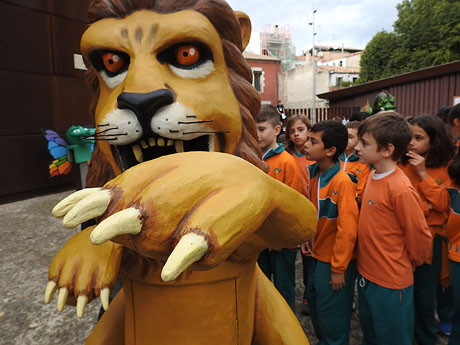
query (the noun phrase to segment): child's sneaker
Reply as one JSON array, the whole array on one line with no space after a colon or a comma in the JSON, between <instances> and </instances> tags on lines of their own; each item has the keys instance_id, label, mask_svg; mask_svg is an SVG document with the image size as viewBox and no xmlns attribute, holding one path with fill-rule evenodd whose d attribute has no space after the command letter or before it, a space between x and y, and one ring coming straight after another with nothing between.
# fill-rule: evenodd
<instances>
[{"instance_id":1,"label":"child's sneaker","mask_svg":"<svg viewBox=\"0 0 460 345\"><path fill-rule=\"evenodd\" d=\"M451 335L452 324L450 323L440 322L437 329L437 332L442 335L449 336Z\"/></svg>"},{"instance_id":2,"label":"child's sneaker","mask_svg":"<svg viewBox=\"0 0 460 345\"><path fill-rule=\"evenodd\" d=\"M306 299L304 299L301 309L301 314L304 315L310 315L310 311L308 303Z\"/></svg>"}]
</instances>

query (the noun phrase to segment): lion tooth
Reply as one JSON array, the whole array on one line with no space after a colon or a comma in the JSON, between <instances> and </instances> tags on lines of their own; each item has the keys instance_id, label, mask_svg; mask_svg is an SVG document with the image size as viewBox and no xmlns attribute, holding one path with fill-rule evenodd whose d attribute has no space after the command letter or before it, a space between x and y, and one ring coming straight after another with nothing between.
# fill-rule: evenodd
<instances>
[{"instance_id":1,"label":"lion tooth","mask_svg":"<svg viewBox=\"0 0 460 345\"><path fill-rule=\"evenodd\" d=\"M154 138L148 138L148 142L150 147L152 147L156 146L156 143Z\"/></svg>"},{"instance_id":2,"label":"lion tooth","mask_svg":"<svg viewBox=\"0 0 460 345\"><path fill-rule=\"evenodd\" d=\"M184 145L183 141L177 140L179 141L175 141L175 145L176 153L177 151L179 153L184 152Z\"/></svg>"},{"instance_id":3,"label":"lion tooth","mask_svg":"<svg viewBox=\"0 0 460 345\"><path fill-rule=\"evenodd\" d=\"M169 139L167 142L167 146L173 146L174 145L174 141Z\"/></svg>"},{"instance_id":4,"label":"lion tooth","mask_svg":"<svg viewBox=\"0 0 460 345\"><path fill-rule=\"evenodd\" d=\"M140 146L138 145L132 145L133 152L136 159L139 163L142 163L143 161L143 154Z\"/></svg>"},{"instance_id":5,"label":"lion tooth","mask_svg":"<svg viewBox=\"0 0 460 345\"><path fill-rule=\"evenodd\" d=\"M147 143L143 140L140 141L140 142L142 149L147 149L148 147Z\"/></svg>"},{"instance_id":6,"label":"lion tooth","mask_svg":"<svg viewBox=\"0 0 460 345\"><path fill-rule=\"evenodd\" d=\"M157 145L163 147L165 146L165 142L163 138L158 138L157 141Z\"/></svg>"}]
</instances>

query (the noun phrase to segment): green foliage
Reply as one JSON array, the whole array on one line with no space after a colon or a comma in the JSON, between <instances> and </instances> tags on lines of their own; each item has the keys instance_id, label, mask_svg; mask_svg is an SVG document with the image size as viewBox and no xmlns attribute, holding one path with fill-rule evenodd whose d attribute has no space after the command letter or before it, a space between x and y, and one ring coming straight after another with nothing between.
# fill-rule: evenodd
<instances>
[{"instance_id":1,"label":"green foliage","mask_svg":"<svg viewBox=\"0 0 460 345\"><path fill-rule=\"evenodd\" d=\"M394 24L394 33L380 32L376 34L366 47L361 58L361 70L358 82L362 83L441 64L460 59L460 1L456 0L404 0L397 5L398 17Z\"/></svg>"},{"instance_id":2,"label":"green foliage","mask_svg":"<svg viewBox=\"0 0 460 345\"><path fill-rule=\"evenodd\" d=\"M343 87L348 87L352 85L353 83L350 81L343 81L343 79L340 83L340 86Z\"/></svg>"}]
</instances>

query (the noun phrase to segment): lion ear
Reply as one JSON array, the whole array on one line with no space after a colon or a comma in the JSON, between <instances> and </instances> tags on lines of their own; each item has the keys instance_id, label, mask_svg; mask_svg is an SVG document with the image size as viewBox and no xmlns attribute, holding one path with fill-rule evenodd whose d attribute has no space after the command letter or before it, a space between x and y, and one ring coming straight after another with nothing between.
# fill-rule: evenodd
<instances>
[{"instance_id":1,"label":"lion ear","mask_svg":"<svg viewBox=\"0 0 460 345\"><path fill-rule=\"evenodd\" d=\"M251 34L251 22L249 18L244 12L236 11L235 12L235 13L239 21L242 39L242 51L244 51L249 42Z\"/></svg>"}]
</instances>

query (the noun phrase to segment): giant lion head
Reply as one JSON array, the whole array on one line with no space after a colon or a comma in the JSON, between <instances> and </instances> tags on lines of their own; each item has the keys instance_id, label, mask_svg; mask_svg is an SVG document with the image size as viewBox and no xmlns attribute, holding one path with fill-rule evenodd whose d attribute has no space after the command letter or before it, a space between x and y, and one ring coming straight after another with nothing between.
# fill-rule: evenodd
<instances>
[{"instance_id":1,"label":"giant lion head","mask_svg":"<svg viewBox=\"0 0 460 345\"><path fill-rule=\"evenodd\" d=\"M98 142L88 176L88 186L99 186L128 168L141 162L177 152L196 151L213 151L230 153L244 158L260 168L264 167L257 142L253 118L259 110L260 102L258 94L251 85L252 73L242 53L249 40L251 28L249 18L243 13L233 11L226 2L217 0L96 0L90 5L89 12L90 25L81 39L81 51L89 68L88 78L95 91L93 106Z\"/></svg>"}]
</instances>

